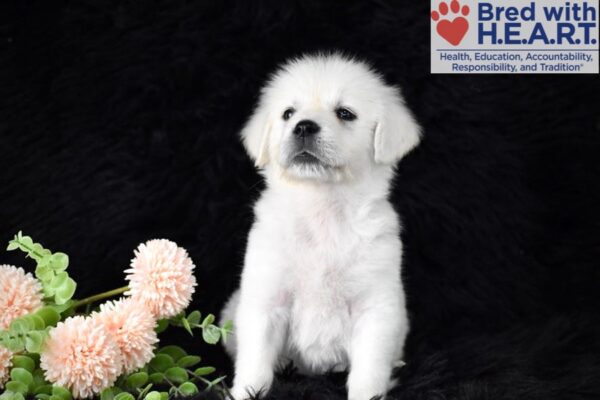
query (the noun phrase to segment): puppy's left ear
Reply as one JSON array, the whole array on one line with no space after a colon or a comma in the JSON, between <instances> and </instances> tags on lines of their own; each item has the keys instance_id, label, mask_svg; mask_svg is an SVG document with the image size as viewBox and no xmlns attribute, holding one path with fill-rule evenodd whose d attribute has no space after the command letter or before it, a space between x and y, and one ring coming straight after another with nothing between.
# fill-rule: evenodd
<instances>
[{"instance_id":1,"label":"puppy's left ear","mask_svg":"<svg viewBox=\"0 0 600 400\"><path fill-rule=\"evenodd\" d=\"M251 158L255 161L255 166L259 168L263 167L269 162L268 145L269 135L270 137L271 123L268 114L262 104L259 105L244 127L241 132L241 136L243 144Z\"/></svg>"},{"instance_id":2,"label":"puppy's left ear","mask_svg":"<svg viewBox=\"0 0 600 400\"><path fill-rule=\"evenodd\" d=\"M410 111L405 105L403 101L397 93L390 93L387 97L375 128L374 137L374 161L381 164L394 164L398 161L419 143L421 134L421 129Z\"/></svg>"}]
</instances>

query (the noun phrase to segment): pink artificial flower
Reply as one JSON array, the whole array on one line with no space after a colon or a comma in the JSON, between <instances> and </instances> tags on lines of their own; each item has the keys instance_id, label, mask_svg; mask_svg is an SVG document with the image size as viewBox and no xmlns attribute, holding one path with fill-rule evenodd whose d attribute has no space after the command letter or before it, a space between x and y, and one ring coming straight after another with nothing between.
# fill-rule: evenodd
<instances>
[{"instance_id":1,"label":"pink artificial flower","mask_svg":"<svg viewBox=\"0 0 600 400\"><path fill-rule=\"evenodd\" d=\"M156 321L152 313L140 303L136 302L130 298L105 303L100 306L100 312L94 313L92 317L104 325L107 332L115 341L119 348L122 356L124 373L130 373L142 367L151 360L154 354L153 349L154 344L158 342L157 334L154 329L156 325Z\"/></svg>"},{"instance_id":2,"label":"pink artificial flower","mask_svg":"<svg viewBox=\"0 0 600 400\"><path fill-rule=\"evenodd\" d=\"M163 239L149 241L139 245L131 262L131 268L125 270L130 289L126 294L148 307L157 319L172 317L184 310L190 302L196 286L196 282L193 272L195 267L186 250L178 246L173 242Z\"/></svg>"},{"instance_id":3,"label":"pink artificial flower","mask_svg":"<svg viewBox=\"0 0 600 400\"><path fill-rule=\"evenodd\" d=\"M21 268L9 265L0 265L0 329L7 329L12 321L17 318L32 312L43 306L43 298L41 283L29 273L27 273Z\"/></svg>"},{"instance_id":4,"label":"pink artificial flower","mask_svg":"<svg viewBox=\"0 0 600 400\"><path fill-rule=\"evenodd\" d=\"M122 360L121 353L117 344L107 333L104 325L90 317L76 316L67 319L51 329L40 358L40 365L44 372L45 378L50 382L64 387L71 391L75 398L88 398L100 393L104 389L113 385L122 371Z\"/></svg>"},{"instance_id":5,"label":"pink artificial flower","mask_svg":"<svg viewBox=\"0 0 600 400\"><path fill-rule=\"evenodd\" d=\"M12 366L12 361L13 353L9 350L2 346L0 346L0 389L4 388L4 384L9 378L10 369Z\"/></svg>"}]
</instances>

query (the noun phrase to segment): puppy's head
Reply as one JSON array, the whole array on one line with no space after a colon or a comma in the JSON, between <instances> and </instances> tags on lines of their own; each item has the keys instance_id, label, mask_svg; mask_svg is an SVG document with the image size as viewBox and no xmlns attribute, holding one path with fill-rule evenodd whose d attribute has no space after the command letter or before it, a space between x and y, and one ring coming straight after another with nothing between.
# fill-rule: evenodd
<instances>
[{"instance_id":1,"label":"puppy's head","mask_svg":"<svg viewBox=\"0 0 600 400\"><path fill-rule=\"evenodd\" d=\"M288 62L279 69L263 89L258 106L241 133L244 145L258 167L266 170L271 169L286 179L336 182L350 180L365 175L379 167L392 166L419 142L419 128L410 112L405 106L398 90L385 84L381 77L364 63L339 55L304 56Z\"/></svg>"}]
</instances>

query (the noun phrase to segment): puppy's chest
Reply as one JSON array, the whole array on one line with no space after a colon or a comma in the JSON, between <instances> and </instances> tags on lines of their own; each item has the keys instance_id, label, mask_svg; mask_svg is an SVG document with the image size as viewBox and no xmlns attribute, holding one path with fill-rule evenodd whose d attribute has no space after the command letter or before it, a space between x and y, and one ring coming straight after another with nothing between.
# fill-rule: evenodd
<instances>
[{"instance_id":1,"label":"puppy's chest","mask_svg":"<svg viewBox=\"0 0 600 400\"><path fill-rule=\"evenodd\" d=\"M296 269L305 267L314 268L316 262L325 269L335 269L352 260L354 253L360 250L361 238L354 229L355 221L349 216L340 211L326 210L298 217L293 220L289 230L286 235L287 239L287 251L291 253L297 264Z\"/></svg>"},{"instance_id":2,"label":"puppy's chest","mask_svg":"<svg viewBox=\"0 0 600 400\"><path fill-rule=\"evenodd\" d=\"M290 321L290 346L298 352L304 365L313 371L317 371L345 364L348 336L351 329L351 317L352 295L349 284L350 274L354 267L360 247L360 239L354 232L347 220L333 216L325 216L320 219L302 220L295 221L294 230L287 245L294 254L290 259L288 285Z\"/></svg>"},{"instance_id":3,"label":"puppy's chest","mask_svg":"<svg viewBox=\"0 0 600 400\"><path fill-rule=\"evenodd\" d=\"M345 221L332 221L332 217L327 219L312 221L297 220L292 228L293 230L287 241L287 252L290 256L288 266L293 290L297 297L315 302L329 302L344 296L344 287L347 280L349 271L353 268L359 248L359 239L352 232L352 227Z\"/></svg>"}]
</instances>

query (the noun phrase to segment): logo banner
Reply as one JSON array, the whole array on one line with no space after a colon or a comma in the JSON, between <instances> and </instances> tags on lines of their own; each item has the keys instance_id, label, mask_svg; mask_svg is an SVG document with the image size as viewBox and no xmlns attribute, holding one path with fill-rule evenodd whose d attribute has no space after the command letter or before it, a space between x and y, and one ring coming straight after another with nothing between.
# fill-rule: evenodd
<instances>
[{"instance_id":1,"label":"logo banner","mask_svg":"<svg viewBox=\"0 0 600 400\"><path fill-rule=\"evenodd\" d=\"M431 73L599 73L599 13L598 0L572 0L568 1L548 0L524 1L520 0L432 0L430 17L431 23Z\"/></svg>"}]
</instances>

